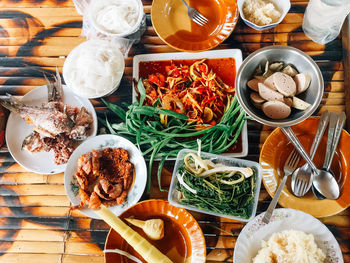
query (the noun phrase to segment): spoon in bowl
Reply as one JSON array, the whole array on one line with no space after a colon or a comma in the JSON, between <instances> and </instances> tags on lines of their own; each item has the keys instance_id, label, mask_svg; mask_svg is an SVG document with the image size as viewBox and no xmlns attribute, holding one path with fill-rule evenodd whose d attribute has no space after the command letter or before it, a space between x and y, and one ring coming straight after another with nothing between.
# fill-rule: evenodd
<instances>
[{"instance_id":1,"label":"spoon in bowl","mask_svg":"<svg viewBox=\"0 0 350 263\"><path fill-rule=\"evenodd\" d=\"M305 163L301 168L296 169L292 175L291 183L291 187L293 194L299 197L304 196L308 191L312 185L313 179L313 175L310 167L308 163ZM316 133L310 150L310 156L311 160L313 159L318 147L329 121L329 111L324 111L321 115L318 125Z\"/></svg>"},{"instance_id":2,"label":"spoon in bowl","mask_svg":"<svg viewBox=\"0 0 350 263\"><path fill-rule=\"evenodd\" d=\"M295 147L309 165L314 173L314 179L313 183L316 189L323 195L327 198L334 200L338 198L340 193L339 186L337 182L333 176L330 172L318 169L314 164L294 133L290 127L283 127L282 130L285 134L291 141Z\"/></svg>"},{"instance_id":3,"label":"spoon in bowl","mask_svg":"<svg viewBox=\"0 0 350 263\"><path fill-rule=\"evenodd\" d=\"M336 113L331 113L330 120L330 126L328 134L327 145L323 167L321 169L325 171L330 172L334 177L334 173L331 171L330 167L340 138L344 124L345 124L346 116L344 112L343 111L340 115L334 114ZM315 187L314 186L312 189L316 197L321 200L326 198L320 193L319 193Z\"/></svg>"}]
</instances>

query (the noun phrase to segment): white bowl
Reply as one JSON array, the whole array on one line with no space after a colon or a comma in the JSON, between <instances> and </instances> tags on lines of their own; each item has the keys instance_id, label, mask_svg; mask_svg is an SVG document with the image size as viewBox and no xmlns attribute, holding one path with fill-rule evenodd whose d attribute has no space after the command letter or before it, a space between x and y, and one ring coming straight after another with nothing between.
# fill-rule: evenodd
<instances>
[{"instance_id":1,"label":"white bowl","mask_svg":"<svg viewBox=\"0 0 350 263\"><path fill-rule=\"evenodd\" d=\"M288 12L291 6L290 1L291 0L269 0L274 3L274 4L282 13L280 19L276 22L268 25L262 26L257 25L246 19L244 15L243 8L243 3L247 0L237 0L238 9L239 9L240 16L245 23L246 24L252 28L259 31L269 29L274 27L280 23L281 23L284 18Z\"/></svg>"},{"instance_id":2,"label":"white bowl","mask_svg":"<svg viewBox=\"0 0 350 263\"><path fill-rule=\"evenodd\" d=\"M93 0L91 4L88 7L88 17L91 24L97 31L107 36L116 37L125 37L130 35L136 32L140 27L143 17L144 14L143 9L143 5L141 0L132 0L137 3L138 7L139 14L138 19L134 26L132 27L127 31L126 31L119 33L112 33L105 30L99 25L96 22L94 18L93 13L97 4L101 4L102 0Z\"/></svg>"},{"instance_id":3,"label":"white bowl","mask_svg":"<svg viewBox=\"0 0 350 263\"><path fill-rule=\"evenodd\" d=\"M326 226L317 219L310 215L300 211L292 209L281 208L274 210L273 215L269 224L262 223L263 213L257 216L245 226L238 236L234 250L234 257L233 262L240 263L252 262L252 260L257 254L261 247L262 240L268 241L272 234L286 230L295 230L302 231L309 234L313 234L317 245L326 255L326 262L332 262L343 263L343 257L338 242Z\"/></svg>"},{"instance_id":4,"label":"white bowl","mask_svg":"<svg viewBox=\"0 0 350 263\"><path fill-rule=\"evenodd\" d=\"M100 39L91 39L84 42L77 46L70 52L65 61L63 67L63 77L66 84L76 95L90 99L103 97L112 94L119 87L125 68L125 63L123 55L119 49L111 41ZM84 93L84 84L76 83L80 76L86 76L86 78L95 73L98 60L104 61L105 57L110 58L112 53L115 59L113 63L118 63L119 69L114 75L110 74L105 76L112 78L110 85L105 90L89 94L89 92ZM96 74L96 82L92 85L95 87L105 87L105 84L99 81L101 74ZM106 64L102 64L106 69L111 71L112 66L106 67ZM71 74L72 70L76 71L76 76ZM85 87L87 90L87 86L91 84L91 80ZM81 78L81 83L87 79ZM101 53L100 57L94 56Z\"/></svg>"}]
</instances>

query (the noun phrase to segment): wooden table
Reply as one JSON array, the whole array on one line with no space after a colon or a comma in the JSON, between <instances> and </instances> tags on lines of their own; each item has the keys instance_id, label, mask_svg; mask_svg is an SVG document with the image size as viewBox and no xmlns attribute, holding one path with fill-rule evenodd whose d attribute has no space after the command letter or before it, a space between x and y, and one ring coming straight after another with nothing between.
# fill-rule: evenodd
<instances>
[{"instance_id":1,"label":"wooden table","mask_svg":"<svg viewBox=\"0 0 350 263\"><path fill-rule=\"evenodd\" d=\"M70 203L65 193L62 174L52 175L42 175L30 173L17 164L3 146L0 156L0 262L31 262L35 263L60 262L88 262L99 263L104 261L102 250L109 227L103 221L86 218L80 211L69 212ZM56 66L61 73L65 57L77 45L86 40L80 36L82 19L77 13L71 0L1 0L0 7L0 95L9 93L21 96L30 90L45 83L42 72L54 72ZM306 52L314 58L322 71L325 82L325 91L321 111L326 109L336 112L344 111L348 101L349 95L345 90L344 78L350 78L344 73L343 60L342 41L341 37L325 46L317 44L307 39L301 29L304 10L307 4L306 0L294 0L290 11L282 23L275 28L261 33L253 30L246 26L240 21L231 36L217 48L240 48L245 56L261 47L274 44L289 45L296 47ZM205 234L208 253L207 262L231 262L236 239L244 224L230 220L217 218L194 213ZM150 20L151 0L144 0L144 9L147 16L147 29L140 43L132 47L126 62L125 74L120 89L110 97L109 101L118 103L122 101L130 102L131 96L132 57L137 54L147 53L170 52L174 50L166 45L157 37ZM337 238L344 256L345 262L350 262L350 209L336 215L321 219ZM259 157L259 148L273 128L262 126L254 122L249 122L249 159L257 161ZM262 187L257 214L265 211L271 199ZM144 198L166 198L167 194L159 191L154 175L152 183L152 193ZM173 163L169 162L163 172L163 184L168 187ZM106 110L100 100L92 100L97 112L102 113ZM343 39L344 45L348 45L350 41Z\"/></svg>"}]
</instances>

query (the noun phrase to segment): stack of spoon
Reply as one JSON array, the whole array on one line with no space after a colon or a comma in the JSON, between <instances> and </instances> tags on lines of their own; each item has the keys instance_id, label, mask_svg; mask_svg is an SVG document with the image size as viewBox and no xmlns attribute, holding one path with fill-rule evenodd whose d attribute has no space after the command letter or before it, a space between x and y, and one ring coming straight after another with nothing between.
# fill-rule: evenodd
<instances>
[{"instance_id":1,"label":"stack of spoon","mask_svg":"<svg viewBox=\"0 0 350 263\"><path fill-rule=\"evenodd\" d=\"M310 152L311 161L312 160L328 124L329 122L327 142L324 163L322 169L317 169L313 163L307 163L293 172L291 183L291 187L294 194L299 197L304 196L309 191L310 187L318 199L330 198L328 199L337 199L340 194L339 186L330 168L342 131L346 118L344 111L340 114L325 112L321 115L316 133Z\"/></svg>"}]
</instances>

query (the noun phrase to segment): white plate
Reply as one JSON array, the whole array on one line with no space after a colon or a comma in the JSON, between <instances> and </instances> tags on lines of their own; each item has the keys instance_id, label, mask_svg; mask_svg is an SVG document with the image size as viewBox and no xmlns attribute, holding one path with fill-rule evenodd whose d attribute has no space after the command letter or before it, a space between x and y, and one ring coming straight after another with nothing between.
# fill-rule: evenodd
<instances>
[{"instance_id":1,"label":"white plate","mask_svg":"<svg viewBox=\"0 0 350 263\"><path fill-rule=\"evenodd\" d=\"M128 194L127 200L123 204L109 207L112 212L118 216L127 209L137 203L143 194L147 180L147 169L145 161L142 154L136 146L128 140L122 137L115 135L101 135L94 137L87 140L77 147L69 159L65 172L64 179L65 189L70 201L74 205L80 205L80 199L78 195L73 192L72 188L75 187L71 184L75 184L74 176L77 170L77 163L80 156L89 152L94 149L99 150L111 147L114 148L122 148L128 151L131 163L134 165L135 173L134 183ZM101 219L93 211L92 209L82 209L81 212L87 216L97 219ZM77 183L75 186L78 187Z\"/></svg>"},{"instance_id":2,"label":"white plate","mask_svg":"<svg viewBox=\"0 0 350 263\"><path fill-rule=\"evenodd\" d=\"M146 54L134 56L133 61L133 79L138 80L139 78L139 66L140 62L148 61L174 60L172 61L188 59L217 58L234 58L236 65L236 75L238 69L242 63L242 54L241 50L237 49L226 49L224 50L215 50L196 53L179 52L173 53ZM242 151L237 153L227 153L223 155L233 157L242 157L247 156L248 152L248 140L247 123L246 121L241 132L242 144ZM133 91L132 96L132 100L134 103L137 99L137 95L134 88ZM171 159L175 161L175 158Z\"/></svg>"},{"instance_id":3,"label":"white plate","mask_svg":"<svg viewBox=\"0 0 350 263\"><path fill-rule=\"evenodd\" d=\"M274 210L273 215L269 224L262 223L263 213L257 216L245 226L239 235L234 250L234 257L233 262L238 263L250 263L257 254L259 249L261 248L261 240L268 240L273 233L280 232L284 230L298 230L307 233L313 234L317 245L327 256L325 263L333 262L340 263L344 262L340 248L338 243L333 235L324 224L317 219L310 215L301 211L292 209L281 208Z\"/></svg>"},{"instance_id":4,"label":"white plate","mask_svg":"<svg viewBox=\"0 0 350 263\"><path fill-rule=\"evenodd\" d=\"M22 143L25 138L26 137L33 132L33 127L27 123L17 114L11 113L8 119L6 130L6 141L8 149L15 161L28 170L40 174L54 174L64 172L66 164L58 165L54 164L54 151L47 152L31 153L26 150L21 150ZM90 114L92 114L93 120L93 125L90 137L95 136L97 132L97 118L96 113L91 103L88 99L82 98L75 95L63 84L63 102L68 105L79 107L85 107ZM43 85L32 90L23 96L22 100L25 104L30 105L41 106L41 104L48 101L48 94L46 85Z\"/></svg>"}]
</instances>

